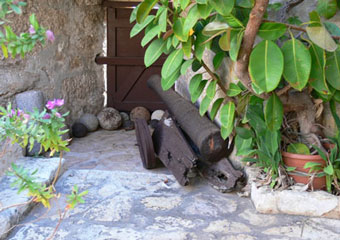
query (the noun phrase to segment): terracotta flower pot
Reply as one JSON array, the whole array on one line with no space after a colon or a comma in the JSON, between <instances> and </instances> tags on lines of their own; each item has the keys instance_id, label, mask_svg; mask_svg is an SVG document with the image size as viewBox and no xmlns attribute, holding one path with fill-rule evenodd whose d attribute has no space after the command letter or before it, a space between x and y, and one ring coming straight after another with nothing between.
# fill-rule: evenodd
<instances>
[{"instance_id":1,"label":"terracotta flower pot","mask_svg":"<svg viewBox=\"0 0 340 240\"><path fill-rule=\"evenodd\" d=\"M299 172L309 174L309 168L307 169L304 168L305 164L309 162L314 162L322 164L322 166L326 166L326 162L322 159L320 155L311 155L295 154L286 152L282 152L283 161L287 167L296 167L295 171L291 172L288 172L289 176L290 176L298 183L306 184L310 181L310 176L303 176L303 174L299 174ZM326 177L316 177L315 175L313 182L313 186L314 190L323 189L325 189L326 185Z\"/></svg>"}]
</instances>

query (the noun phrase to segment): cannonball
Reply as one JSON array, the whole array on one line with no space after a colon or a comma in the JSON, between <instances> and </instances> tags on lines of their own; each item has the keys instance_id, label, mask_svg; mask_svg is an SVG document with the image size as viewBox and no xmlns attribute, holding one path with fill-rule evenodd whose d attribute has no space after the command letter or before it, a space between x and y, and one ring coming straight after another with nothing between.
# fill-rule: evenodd
<instances>
[{"instance_id":1,"label":"cannonball","mask_svg":"<svg viewBox=\"0 0 340 240\"><path fill-rule=\"evenodd\" d=\"M127 131L129 130L133 130L135 128L134 123L133 121L129 120L125 121L124 121L122 125L122 128Z\"/></svg>"},{"instance_id":2,"label":"cannonball","mask_svg":"<svg viewBox=\"0 0 340 240\"><path fill-rule=\"evenodd\" d=\"M122 118L120 114L116 109L108 107L109 108L104 108L97 116L99 123L99 124L103 129L108 130L115 130L119 128L121 126L122 122Z\"/></svg>"},{"instance_id":3,"label":"cannonball","mask_svg":"<svg viewBox=\"0 0 340 240\"><path fill-rule=\"evenodd\" d=\"M154 129L156 129L159 123L159 120L155 119L152 119L150 122L150 126Z\"/></svg>"},{"instance_id":4,"label":"cannonball","mask_svg":"<svg viewBox=\"0 0 340 240\"><path fill-rule=\"evenodd\" d=\"M84 124L87 128L89 132L91 132L97 130L98 126L99 126L99 122L97 118L94 114L92 114L86 113L82 115L78 121L80 123Z\"/></svg>"},{"instance_id":5,"label":"cannonball","mask_svg":"<svg viewBox=\"0 0 340 240\"><path fill-rule=\"evenodd\" d=\"M141 119L145 119L147 122L150 121L150 113L146 108L142 107L137 107L133 109L130 113L130 118L133 122L134 121L139 118Z\"/></svg>"},{"instance_id":6,"label":"cannonball","mask_svg":"<svg viewBox=\"0 0 340 240\"><path fill-rule=\"evenodd\" d=\"M151 116L151 120L159 120L157 121L161 120L161 119L163 116L165 112L162 110L157 110L153 112Z\"/></svg>"},{"instance_id":7,"label":"cannonball","mask_svg":"<svg viewBox=\"0 0 340 240\"><path fill-rule=\"evenodd\" d=\"M120 112L120 114L122 118L122 120L123 122L131 120L130 119L129 114L125 112Z\"/></svg>"},{"instance_id":8,"label":"cannonball","mask_svg":"<svg viewBox=\"0 0 340 240\"><path fill-rule=\"evenodd\" d=\"M87 127L84 124L80 123L74 123L72 126L72 133L73 137L81 138L86 136L88 132L88 131Z\"/></svg>"}]
</instances>

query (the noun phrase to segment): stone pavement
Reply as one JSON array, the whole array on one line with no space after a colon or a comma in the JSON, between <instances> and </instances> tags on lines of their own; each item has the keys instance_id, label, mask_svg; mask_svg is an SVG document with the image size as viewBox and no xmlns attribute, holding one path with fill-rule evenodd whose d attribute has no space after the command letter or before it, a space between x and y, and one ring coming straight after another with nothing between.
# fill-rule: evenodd
<instances>
[{"instance_id":1,"label":"stone pavement","mask_svg":"<svg viewBox=\"0 0 340 240\"><path fill-rule=\"evenodd\" d=\"M256 239L340 239L340 221L336 220L283 215L263 215L256 212L249 198L242 198L235 194L222 194L213 189L205 182L198 178L188 187L180 187L166 169L148 170L143 169L136 144L134 132L114 131L97 131L82 139L75 139L71 146L71 152L65 156L68 169L59 180L56 187L62 194L58 202L53 203L53 207L48 211L42 207L37 207L25 218L8 239L33 240L46 239L52 232L58 221L58 206L62 208L65 204L65 195L76 183L81 191L88 189L89 193L86 197L86 203L77 207L67 215L56 235L55 239L79 240L142 239L152 240L221 239L251 240Z\"/></svg>"}]
</instances>

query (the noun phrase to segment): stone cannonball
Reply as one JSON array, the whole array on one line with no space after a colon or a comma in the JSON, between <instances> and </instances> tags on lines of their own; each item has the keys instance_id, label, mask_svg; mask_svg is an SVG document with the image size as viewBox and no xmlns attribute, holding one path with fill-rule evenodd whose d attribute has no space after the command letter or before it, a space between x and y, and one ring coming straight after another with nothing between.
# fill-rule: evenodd
<instances>
[{"instance_id":1,"label":"stone cannonball","mask_svg":"<svg viewBox=\"0 0 340 240\"><path fill-rule=\"evenodd\" d=\"M87 128L89 132L93 132L93 131L97 130L98 126L99 126L99 122L96 116L93 114L85 113L87 114L83 114L78 121L80 123L84 124Z\"/></svg>"},{"instance_id":2,"label":"stone cannonball","mask_svg":"<svg viewBox=\"0 0 340 240\"><path fill-rule=\"evenodd\" d=\"M119 128L121 126L122 122L122 118L120 114L116 109L108 107L109 108L104 108L97 116L99 123L99 124L103 129L108 130L115 130Z\"/></svg>"},{"instance_id":3,"label":"stone cannonball","mask_svg":"<svg viewBox=\"0 0 340 240\"><path fill-rule=\"evenodd\" d=\"M157 110L153 112L151 116L151 120L159 120L157 121L161 120L161 119L163 116L165 112L162 110Z\"/></svg>"},{"instance_id":4,"label":"stone cannonball","mask_svg":"<svg viewBox=\"0 0 340 240\"><path fill-rule=\"evenodd\" d=\"M80 138L85 137L87 135L88 131L87 127L84 124L80 123L74 123L72 126L72 133L73 137Z\"/></svg>"},{"instance_id":5,"label":"stone cannonball","mask_svg":"<svg viewBox=\"0 0 340 240\"><path fill-rule=\"evenodd\" d=\"M150 121L151 115L150 117L150 113L146 108L142 107L137 107L133 109L130 113L130 118L133 122L135 119L142 118L140 119L145 119L147 122Z\"/></svg>"}]
</instances>

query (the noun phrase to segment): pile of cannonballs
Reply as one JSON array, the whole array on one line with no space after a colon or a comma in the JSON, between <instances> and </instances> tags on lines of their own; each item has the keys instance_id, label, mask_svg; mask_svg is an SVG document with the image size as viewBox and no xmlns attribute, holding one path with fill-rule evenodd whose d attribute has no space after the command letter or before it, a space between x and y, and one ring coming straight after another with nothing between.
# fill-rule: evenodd
<instances>
[{"instance_id":1,"label":"pile of cannonballs","mask_svg":"<svg viewBox=\"0 0 340 240\"><path fill-rule=\"evenodd\" d=\"M146 108L142 107L137 107L132 110L129 114L126 112L120 112L112 107L107 107L102 110L97 116L93 114L86 113L81 116L72 126L72 136L79 138L84 137L88 134L86 133L96 131L100 127L105 130L111 131L121 129L130 130L134 130L134 123L135 119L140 118L144 119L149 122L152 127L154 127L162 117L165 111L161 110L156 110L150 116L150 113Z\"/></svg>"}]
</instances>

